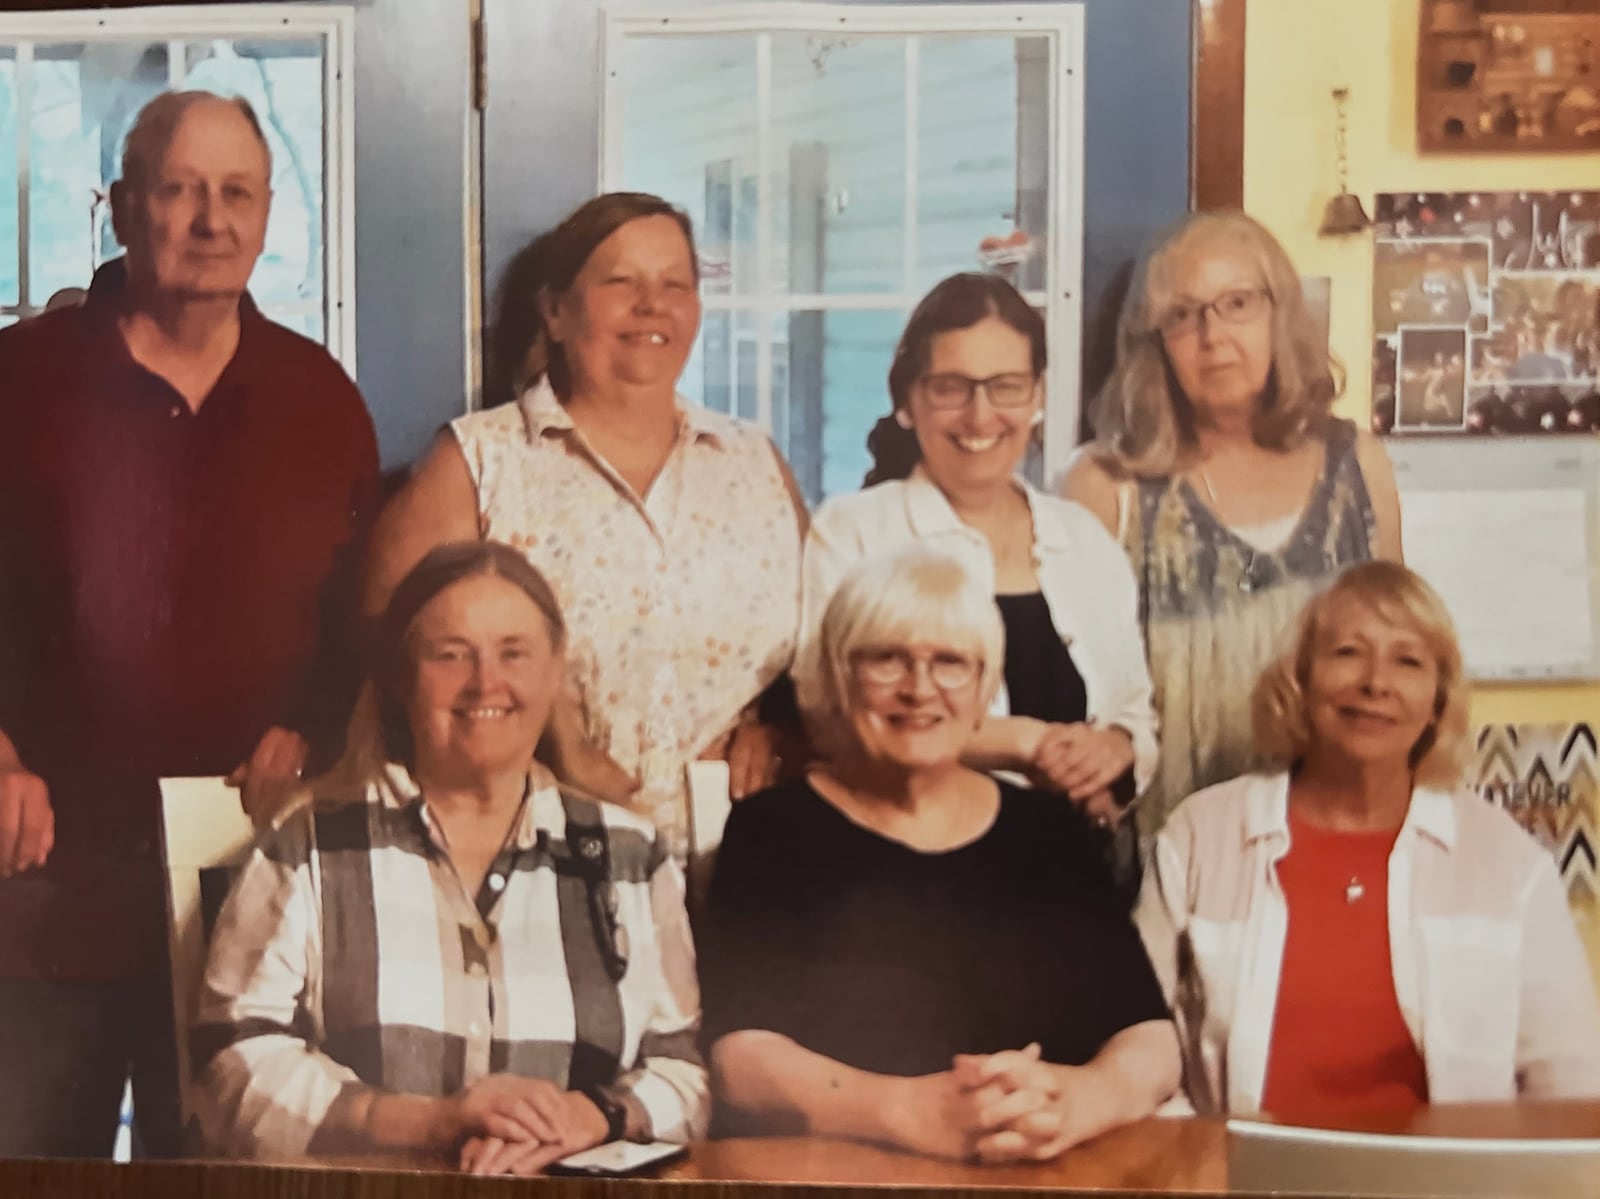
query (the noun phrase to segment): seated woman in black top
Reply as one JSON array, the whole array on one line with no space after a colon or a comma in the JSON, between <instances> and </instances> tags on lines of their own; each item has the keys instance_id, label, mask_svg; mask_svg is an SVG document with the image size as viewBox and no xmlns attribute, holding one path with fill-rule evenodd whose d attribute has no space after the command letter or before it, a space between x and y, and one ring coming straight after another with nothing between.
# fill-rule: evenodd
<instances>
[{"instance_id":1,"label":"seated woman in black top","mask_svg":"<svg viewBox=\"0 0 1600 1199\"><path fill-rule=\"evenodd\" d=\"M953 559L918 544L854 567L828 605L820 633L824 690L848 750L804 778L747 799L732 810L716 865L700 944L704 1030L723 1127L728 1132L848 1136L950 1158L1041 1159L1153 1110L1179 1083L1179 1056L1173 1026L1137 934L1118 905L1088 820L1077 806L1012 787L961 765L962 752L983 718L1003 663L1003 632L994 601Z\"/></svg>"}]
</instances>

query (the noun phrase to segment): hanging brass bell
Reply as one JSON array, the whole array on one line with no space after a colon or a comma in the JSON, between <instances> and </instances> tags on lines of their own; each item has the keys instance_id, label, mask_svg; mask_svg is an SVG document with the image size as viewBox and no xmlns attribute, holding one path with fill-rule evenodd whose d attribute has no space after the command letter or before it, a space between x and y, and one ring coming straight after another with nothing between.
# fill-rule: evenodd
<instances>
[{"instance_id":1,"label":"hanging brass bell","mask_svg":"<svg viewBox=\"0 0 1600 1199\"><path fill-rule=\"evenodd\" d=\"M1328 201L1319 233L1322 237L1358 233L1370 227L1371 222L1359 198L1354 194L1347 191L1342 191Z\"/></svg>"}]
</instances>

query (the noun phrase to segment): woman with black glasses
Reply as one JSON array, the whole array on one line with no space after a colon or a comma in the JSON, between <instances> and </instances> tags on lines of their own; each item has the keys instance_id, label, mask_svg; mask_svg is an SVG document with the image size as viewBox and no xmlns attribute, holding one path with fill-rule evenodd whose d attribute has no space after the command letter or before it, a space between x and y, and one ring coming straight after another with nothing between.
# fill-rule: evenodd
<instances>
[{"instance_id":1,"label":"woman with black glasses","mask_svg":"<svg viewBox=\"0 0 1600 1199\"><path fill-rule=\"evenodd\" d=\"M1085 808L1105 839L1155 768L1156 730L1137 616L1137 588L1124 554L1088 510L1030 488L1018 475L1034 429L1043 420L1046 341L1043 319L1009 283L994 275L972 273L945 278L920 302L903 332L887 378L893 409L869 440L876 462L863 491L829 500L816 514L807 537L803 561L801 638L794 671L803 709L813 718L821 706L816 636L821 615L842 575L857 559L911 542L924 542L958 557L999 604L1005 625L1007 652L992 710L965 752L969 766L1013 772ZM1124 890L1130 902L1138 887L1129 857L1122 857Z\"/></svg>"},{"instance_id":2,"label":"woman with black glasses","mask_svg":"<svg viewBox=\"0 0 1600 1199\"><path fill-rule=\"evenodd\" d=\"M715 864L700 942L707 1043L723 1128L730 1133L840 1135L938 1157L992 1161L1044 1160L1117 1125L1147 1116L1175 1089L1179 1076L1178 1040L1138 934L1112 892L1089 817L1074 804L999 781L962 764L998 686L1004 659L1002 621L990 593L958 559L915 543L856 565L835 590L818 631L820 726L830 732L836 756L806 775L735 804Z\"/></svg>"},{"instance_id":3,"label":"woman with black glasses","mask_svg":"<svg viewBox=\"0 0 1600 1199\"><path fill-rule=\"evenodd\" d=\"M699 1004L680 873L646 819L564 790L532 758L563 676L564 623L549 585L518 551L481 540L435 548L398 584L378 628L372 694L388 765L353 796L332 785L259 844L219 917L193 1035L202 1131L212 1152L279 1160L323 1152L386 1150L448 1155L476 1173L534 1173L561 1157L610 1139L688 1140L707 1123L706 1075L693 1044Z\"/></svg>"}]
</instances>

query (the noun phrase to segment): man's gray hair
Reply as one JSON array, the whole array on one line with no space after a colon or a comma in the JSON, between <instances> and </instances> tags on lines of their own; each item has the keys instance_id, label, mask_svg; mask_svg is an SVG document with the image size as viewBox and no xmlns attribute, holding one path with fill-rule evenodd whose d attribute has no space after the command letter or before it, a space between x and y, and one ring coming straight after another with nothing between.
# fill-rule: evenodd
<instances>
[{"instance_id":1,"label":"man's gray hair","mask_svg":"<svg viewBox=\"0 0 1600 1199\"><path fill-rule=\"evenodd\" d=\"M141 190L149 184L183 117L192 108L202 103L217 102L232 105L244 117L266 154L270 181L272 157L271 149L256 113L249 101L239 96L224 97L204 90L165 91L151 100L140 110L126 137L121 162L121 181L127 186Z\"/></svg>"}]
</instances>

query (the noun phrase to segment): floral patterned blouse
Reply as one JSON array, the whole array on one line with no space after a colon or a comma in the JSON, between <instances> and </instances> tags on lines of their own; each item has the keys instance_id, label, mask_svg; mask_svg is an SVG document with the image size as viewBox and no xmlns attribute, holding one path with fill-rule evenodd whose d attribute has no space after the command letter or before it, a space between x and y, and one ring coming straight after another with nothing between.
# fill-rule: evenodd
<instances>
[{"instance_id":1,"label":"floral patterned blouse","mask_svg":"<svg viewBox=\"0 0 1600 1199\"><path fill-rule=\"evenodd\" d=\"M458 418L452 425L476 488L481 536L515 545L546 576L556 593L568 626L568 684L590 741L642 780L641 809L654 820L669 849L680 859L688 852L685 765L725 733L748 704L790 666L798 623L801 527L776 450L764 433L745 423L679 401L679 439L655 480L642 497L593 450L545 381L528 388L518 403Z\"/></svg>"}]
</instances>

